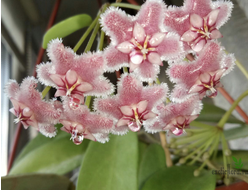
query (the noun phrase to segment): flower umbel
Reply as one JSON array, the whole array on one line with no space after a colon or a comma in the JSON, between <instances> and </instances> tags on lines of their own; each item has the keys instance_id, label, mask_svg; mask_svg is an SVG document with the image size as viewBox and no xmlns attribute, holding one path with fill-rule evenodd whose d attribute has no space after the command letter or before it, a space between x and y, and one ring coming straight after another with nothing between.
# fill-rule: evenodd
<instances>
[{"instance_id":1,"label":"flower umbel","mask_svg":"<svg viewBox=\"0 0 250 190\"><path fill-rule=\"evenodd\" d=\"M129 129L133 131L139 131L142 125L146 126L155 119L156 119L157 113L151 111L166 98L167 93L168 89L166 84L157 85L155 86L143 87L142 83L132 74L126 74L121 77L120 83L119 81L118 86L118 92L116 96L102 99L97 99L95 103L96 109L102 113L107 114L115 119L115 125L112 132L116 134L122 134L126 133Z\"/></svg>"}]
</instances>

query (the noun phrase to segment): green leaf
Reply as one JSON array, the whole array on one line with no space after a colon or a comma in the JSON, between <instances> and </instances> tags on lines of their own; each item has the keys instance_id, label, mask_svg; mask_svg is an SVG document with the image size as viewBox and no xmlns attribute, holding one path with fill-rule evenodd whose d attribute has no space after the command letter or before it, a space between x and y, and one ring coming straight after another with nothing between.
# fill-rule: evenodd
<instances>
[{"instance_id":1,"label":"green leaf","mask_svg":"<svg viewBox=\"0 0 250 190\"><path fill-rule=\"evenodd\" d=\"M103 144L96 142L92 142L90 143L83 161L80 171L77 186L77 190L129 190L137 190L137 180L138 158L138 144L137 133L130 132L123 136L116 136L112 135L108 143Z\"/></svg>"},{"instance_id":2,"label":"green leaf","mask_svg":"<svg viewBox=\"0 0 250 190\"><path fill-rule=\"evenodd\" d=\"M193 174L195 169L197 169L197 167L193 166L173 166L169 168L162 169L152 175L146 182L142 189L143 190L176 190L213 190L215 189L216 179L216 175L212 175L211 171L202 170L199 176L195 178Z\"/></svg>"},{"instance_id":3,"label":"green leaf","mask_svg":"<svg viewBox=\"0 0 250 190\"><path fill-rule=\"evenodd\" d=\"M222 117L226 112L226 111L212 104L204 103L203 106L203 108L199 116L196 120L196 121L200 121L211 122L218 123ZM241 121L236 118L232 115L231 115L228 120L227 123L238 123L242 124L245 123Z\"/></svg>"},{"instance_id":4,"label":"green leaf","mask_svg":"<svg viewBox=\"0 0 250 190\"><path fill-rule=\"evenodd\" d=\"M39 147L40 146L44 145L46 143L51 142L55 140L65 137L70 135L66 133L60 130L60 129L62 126L62 124L58 124L54 126L56 127L58 132L57 133L56 137L52 138L48 138L43 135L40 133L33 139L23 148L21 152L15 160L13 165L14 165L18 162L25 156L30 152L35 149Z\"/></svg>"},{"instance_id":5,"label":"green leaf","mask_svg":"<svg viewBox=\"0 0 250 190\"><path fill-rule=\"evenodd\" d=\"M231 129L225 130L223 131L225 136L226 140L231 140L239 138L247 137L248 135L248 125L246 124L241 125L240 127L236 127Z\"/></svg>"},{"instance_id":6,"label":"green leaf","mask_svg":"<svg viewBox=\"0 0 250 190\"><path fill-rule=\"evenodd\" d=\"M138 182L139 188L140 189L141 189L147 179L154 173L160 169L166 167L166 163L165 154L163 149L160 145L156 144L151 144L146 150L143 156L142 161L140 164L139 169L139 175L138 179L139 183Z\"/></svg>"},{"instance_id":7,"label":"green leaf","mask_svg":"<svg viewBox=\"0 0 250 190\"><path fill-rule=\"evenodd\" d=\"M236 166L238 163L239 158L241 160L241 164L239 165L243 164L242 168L239 169L244 170L248 170L248 151L242 150L235 150L231 151L232 153L230 157L233 159L230 159L230 168L238 169L236 167L238 166ZM218 151L217 157L213 160L211 161L220 168L221 167L223 167L223 155L222 151Z\"/></svg>"},{"instance_id":8,"label":"green leaf","mask_svg":"<svg viewBox=\"0 0 250 190\"><path fill-rule=\"evenodd\" d=\"M82 28L90 25L92 21L92 19L89 15L85 14L80 14L71 17L58 23L49 29L45 34L43 38L43 48L45 49L47 48L47 44L53 39L58 38L62 38Z\"/></svg>"},{"instance_id":9,"label":"green leaf","mask_svg":"<svg viewBox=\"0 0 250 190\"><path fill-rule=\"evenodd\" d=\"M64 176L60 176L52 174L33 174L29 175L11 176L2 177L1 180L1 188L5 190L58 190L74 190L75 188L74 184L67 178Z\"/></svg>"},{"instance_id":10,"label":"green leaf","mask_svg":"<svg viewBox=\"0 0 250 190\"><path fill-rule=\"evenodd\" d=\"M148 145L146 143L139 141L138 144L138 152L139 150L138 159L138 168L142 160L144 152L146 151Z\"/></svg>"},{"instance_id":11,"label":"green leaf","mask_svg":"<svg viewBox=\"0 0 250 190\"><path fill-rule=\"evenodd\" d=\"M70 135L64 132L60 132L55 138L48 138L40 134L30 142L24 149L20 155L15 162L9 174L12 175L16 174L33 173L45 173L64 174L74 169L79 166L80 166L82 158L87 148L89 141L85 139L81 145L75 145L70 139Z\"/></svg>"}]
</instances>

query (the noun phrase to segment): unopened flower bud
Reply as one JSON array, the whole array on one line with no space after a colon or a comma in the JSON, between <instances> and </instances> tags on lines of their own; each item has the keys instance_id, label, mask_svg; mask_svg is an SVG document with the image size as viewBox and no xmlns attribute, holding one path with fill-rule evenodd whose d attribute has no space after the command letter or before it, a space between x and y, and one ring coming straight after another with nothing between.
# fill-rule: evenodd
<instances>
[{"instance_id":1,"label":"unopened flower bud","mask_svg":"<svg viewBox=\"0 0 250 190\"><path fill-rule=\"evenodd\" d=\"M182 152L185 154L188 153L189 149L188 148L184 148L183 150L182 148Z\"/></svg>"},{"instance_id":2,"label":"unopened flower bud","mask_svg":"<svg viewBox=\"0 0 250 190\"><path fill-rule=\"evenodd\" d=\"M208 159L210 156L208 152L205 152L203 155L203 159L204 161Z\"/></svg>"},{"instance_id":3,"label":"unopened flower bud","mask_svg":"<svg viewBox=\"0 0 250 190\"><path fill-rule=\"evenodd\" d=\"M173 149L177 147L177 145L175 144L171 144L170 147L171 148Z\"/></svg>"},{"instance_id":4,"label":"unopened flower bud","mask_svg":"<svg viewBox=\"0 0 250 190\"><path fill-rule=\"evenodd\" d=\"M196 169L193 174L196 178L197 177L200 175L200 170Z\"/></svg>"},{"instance_id":5,"label":"unopened flower bud","mask_svg":"<svg viewBox=\"0 0 250 190\"><path fill-rule=\"evenodd\" d=\"M180 150L178 149L174 151L174 154L180 154Z\"/></svg>"},{"instance_id":6,"label":"unopened flower bud","mask_svg":"<svg viewBox=\"0 0 250 190\"><path fill-rule=\"evenodd\" d=\"M230 156L231 154L231 150L227 149L226 148L225 153L226 156Z\"/></svg>"},{"instance_id":7,"label":"unopened flower bud","mask_svg":"<svg viewBox=\"0 0 250 190\"><path fill-rule=\"evenodd\" d=\"M187 161L186 160L185 158L181 158L179 161L180 164L183 164Z\"/></svg>"}]
</instances>

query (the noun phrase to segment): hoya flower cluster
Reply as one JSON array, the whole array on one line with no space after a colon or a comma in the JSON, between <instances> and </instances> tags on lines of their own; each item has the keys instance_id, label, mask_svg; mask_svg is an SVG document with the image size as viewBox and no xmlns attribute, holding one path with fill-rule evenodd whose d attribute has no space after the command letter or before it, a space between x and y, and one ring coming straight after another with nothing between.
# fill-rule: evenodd
<instances>
[{"instance_id":1,"label":"hoya flower cluster","mask_svg":"<svg viewBox=\"0 0 250 190\"><path fill-rule=\"evenodd\" d=\"M42 100L42 95L35 88L38 81L32 77L25 78L20 86L12 79L6 86L7 93L13 105L11 112L17 117L14 122L21 122L25 128L29 126L35 127L44 135L51 137L56 135L55 123L60 123L64 126L60 129L71 134L72 141L76 144L80 144L84 138L103 143L107 141L109 133L121 135L125 134L130 130L135 132L144 127L146 131L152 133L164 130L168 130L175 135L181 135L190 122L197 118L202 108L202 98L206 96L214 98L217 94L217 88L221 86L220 79L232 69L235 61L233 55L224 53L224 48L215 40L223 36L218 29L227 21L230 16L232 8L232 3L225 1L213 2L209 0L186 0L183 7L167 7L162 0L147 0L136 16L130 16L120 9L112 7L108 8L101 16L100 21L103 31L111 38L111 43L103 51L94 53L89 52L78 55L71 49L63 45L62 40L58 39L52 40L48 46L47 52L51 62L43 63L37 66L38 79L42 84L56 88L55 97L61 97L61 101L54 100L48 101ZM129 72L122 75L117 85L117 94L113 96L114 86L102 75L106 71L112 72L123 67L129 67ZM163 83L158 85L154 84L162 64L169 64L166 74L175 85L174 89L170 93L167 84ZM83 104L86 96L93 96L97 97L94 102L94 112L90 112L88 107ZM191 52L195 57L193 61L185 61L185 56ZM168 97L172 102L164 103ZM143 86L143 82L148 82L148 86Z\"/></svg>"}]
</instances>

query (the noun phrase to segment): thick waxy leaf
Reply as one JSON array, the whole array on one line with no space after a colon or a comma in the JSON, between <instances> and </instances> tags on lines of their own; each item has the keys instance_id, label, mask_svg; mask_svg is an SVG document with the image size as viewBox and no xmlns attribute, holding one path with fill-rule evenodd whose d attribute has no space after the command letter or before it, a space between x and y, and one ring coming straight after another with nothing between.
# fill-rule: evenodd
<instances>
[{"instance_id":1,"label":"thick waxy leaf","mask_svg":"<svg viewBox=\"0 0 250 190\"><path fill-rule=\"evenodd\" d=\"M230 158L230 168L245 170L248 170L248 151L242 150L234 150L231 155ZM223 167L223 155L222 151L218 151L217 157L213 160L212 161L215 165L219 166L220 167L218 168ZM237 167L237 164L242 164L242 167Z\"/></svg>"},{"instance_id":2,"label":"thick waxy leaf","mask_svg":"<svg viewBox=\"0 0 250 190\"><path fill-rule=\"evenodd\" d=\"M80 15L73 16L69 18L58 23L49 29L45 34L43 38L43 48L45 49L47 48L47 44L53 39L58 38L62 38L82 28L90 25L92 21L92 19L89 15L85 14L78 14Z\"/></svg>"},{"instance_id":3,"label":"thick waxy leaf","mask_svg":"<svg viewBox=\"0 0 250 190\"><path fill-rule=\"evenodd\" d=\"M1 185L2 189L7 190L54 190L58 189L63 190L74 190L75 188L74 184L67 178L64 176L60 176L52 174L32 174L30 175L10 176L2 177L1 180Z\"/></svg>"},{"instance_id":4,"label":"thick waxy leaf","mask_svg":"<svg viewBox=\"0 0 250 190\"><path fill-rule=\"evenodd\" d=\"M70 135L61 131L55 138L48 138L40 134L29 143L23 150L20 155L15 162L9 174L12 175L16 174L31 173L47 173L64 174L74 169L80 165L82 159L89 142L86 138L81 145L75 145L70 139Z\"/></svg>"},{"instance_id":5,"label":"thick waxy leaf","mask_svg":"<svg viewBox=\"0 0 250 190\"><path fill-rule=\"evenodd\" d=\"M196 121L200 121L213 122L218 123L219 121L226 112L226 111L212 104L204 103L203 106L203 108L199 116L196 120ZM236 118L232 115L231 115L227 121L227 123L238 123L242 124L245 123L241 121Z\"/></svg>"},{"instance_id":6,"label":"thick waxy leaf","mask_svg":"<svg viewBox=\"0 0 250 190\"><path fill-rule=\"evenodd\" d=\"M138 159L138 167L140 167L140 164L142 160L144 154L147 148L147 144L140 141L138 143L138 149L139 147L138 152L139 150Z\"/></svg>"},{"instance_id":7,"label":"thick waxy leaf","mask_svg":"<svg viewBox=\"0 0 250 190\"><path fill-rule=\"evenodd\" d=\"M138 177L139 183L139 189L141 189L146 180L153 174L160 169L166 167L166 163L165 154L163 149L160 145L156 144L151 144L146 150L143 155L142 160L139 167L139 179Z\"/></svg>"},{"instance_id":8,"label":"thick waxy leaf","mask_svg":"<svg viewBox=\"0 0 250 190\"><path fill-rule=\"evenodd\" d=\"M226 139L229 140L231 140L239 138L247 137L248 135L248 125L244 124L239 127L234 128L227 130L225 130L223 131Z\"/></svg>"},{"instance_id":9,"label":"thick waxy leaf","mask_svg":"<svg viewBox=\"0 0 250 190\"><path fill-rule=\"evenodd\" d=\"M90 142L89 146L86 153L81 167L77 186L77 190L85 190L89 189L94 190L137 190L137 180L138 158L138 144L137 133L130 132L123 136L116 136L112 135L109 142L104 144L101 144L97 142Z\"/></svg>"},{"instance_id":10,"label":"thick waxy leaf","mask_svg":"<svg viewBox=\"0 0 250 190\"><path fill-rule=\"evenodd\" d=\"M173 167L162 169L152 175L146 182L142 189L143 190L169 190L176 190L174 189L183 190L213 190L215 189L216 179L216 175L212 175L211 171L202 170L199 177L194 177L193 173L196 168L197 170L197 167L191 166L173 166Z\"/></svg>"}]
</instances>

